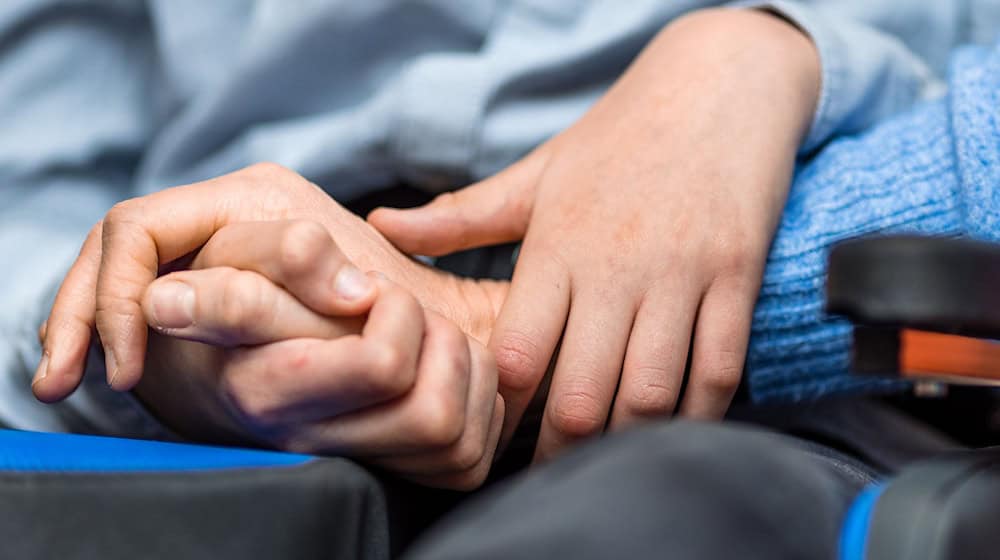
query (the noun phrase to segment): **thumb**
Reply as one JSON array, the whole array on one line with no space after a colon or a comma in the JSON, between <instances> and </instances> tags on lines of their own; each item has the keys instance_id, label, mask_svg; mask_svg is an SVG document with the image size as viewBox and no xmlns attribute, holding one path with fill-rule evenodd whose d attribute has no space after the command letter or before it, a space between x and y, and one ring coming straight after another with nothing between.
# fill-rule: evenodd
<instances>
[{"instance_id":1,"label":"thumb","mask_svg":"<svg viewBox=\"0 0 1000 560\"><path fill-rule=\"evenodd\" d=\"M497 174L455 192L443 193L426 205L410 209L378 208L368 215L368 222L405 253L438 256L470 248L520 240L524 236L534 203L535 186L545 164L545 158L536 152Z\"/></svg>"}]
</instances>

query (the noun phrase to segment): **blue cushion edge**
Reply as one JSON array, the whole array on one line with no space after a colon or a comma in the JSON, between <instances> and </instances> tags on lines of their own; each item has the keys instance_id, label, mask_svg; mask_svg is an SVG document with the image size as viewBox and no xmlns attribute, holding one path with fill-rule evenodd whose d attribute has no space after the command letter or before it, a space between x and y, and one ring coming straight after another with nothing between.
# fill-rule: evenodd
<instances>
[{"instance_id":1,"label":"blue cushion edge","mask_svg":"<svg viewBox=\"0 0 1000 560\"><path fill-rule=\"evenodd\" d=\"M841 533L839 556L840 560L865 560L869 528L875 504L885 488L885 484L875 484L867 487L857 496L849 509L842 526Z\"/></svg>"},{"instance_id":2,"label":"blue cushion edge","mask_svg":"<svg viewBox=\"0 0 1000 560\"><path fill-rule=\"evenodd\" d=\"M0 430L0 472L87 472L184 471L292 466L300 465L311 460L311 456L273 451L222 447L72 434L34 432L11 430Z\"/></svg>"}]
</instances>

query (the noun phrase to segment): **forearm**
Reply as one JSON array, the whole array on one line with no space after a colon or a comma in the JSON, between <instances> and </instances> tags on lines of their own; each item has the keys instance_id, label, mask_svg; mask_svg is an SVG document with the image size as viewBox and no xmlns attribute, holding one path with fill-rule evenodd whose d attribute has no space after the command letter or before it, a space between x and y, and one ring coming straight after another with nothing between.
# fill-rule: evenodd
<instances>
[{"instance_id":1,"label":"forearm","mask_svg":"<svg viewBox=\"0 0 1000 560\"><path fill-rule=\"evenodd\" d=\"M808 130L819 94L820 71L818 54L810 39L796 27L778 16L759 10L721 8L701 10L680 18L664 28L640 55L614 88L620 88L629 83L643 84L655 110L650 116L651 123L696 119L707 121L718 118L725 119L744 128L730 132L735 145L743 139L769 135L785 149L795 149ZM751 123L747 116L764 116ZM639 92L632 92L640 102L644 96Z\"/></svg>"},{"instance_id":2,"label":"forearm","mask_svg":"<svg viewBox=\"0 0 1000 560\"><path fill-rule=\"evenodd\" d=\"M724 8L698 11L669 25L650 44L605 99L611 99L616 89L633 88L628 94L636 100L631 105L647 111L644 129L635 130L660 156L678 166L689 167L707 186L722 177L756 190L754 198L758 208L769 215L767 231L772 232L787 193L798 148L809 129L819 93L820 65L814 46L803 33L780 18L762 11Z\"/></svg>"}]
</instances>

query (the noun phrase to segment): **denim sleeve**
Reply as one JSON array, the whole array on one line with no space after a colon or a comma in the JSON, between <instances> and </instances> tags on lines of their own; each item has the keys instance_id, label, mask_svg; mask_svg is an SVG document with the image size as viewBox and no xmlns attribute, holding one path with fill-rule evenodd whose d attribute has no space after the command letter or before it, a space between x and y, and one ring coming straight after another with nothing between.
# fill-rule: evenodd
<instances>
[{"instance_id":1,"label":"denim sleeve","mask_svg":"<svg viewBox=\"0 0 1000 560\"><path fill-rule=\"evenodd\" d=\"M1000 11L983 0L893 0L885 2L862 0L813 1L772 0L742 2L737 5L767 9L782 15L809 35L818 50L821 63L821 91L810 130L799 151L807 155L835 136L860 132L877 122L912 106L915 102L935 97L943 93L942 75L950 52L958 45L970 42L991 43L1000 25Z\"/></svg>"},{"instance_id":2,"label":"denim sleeve","mask_svg":"<svg viewBox=\"0 0 1000 560\"><path fill-rule=\"evenodd\" d=\"M126 435L148 435L156 429L129 395L109 392L96 367L76 395L56 406L41 405L30 395L30 381L41 352L36 333L61 279L69 267L90 227L117 201L129 196L129 180L139 149L151 132L151 93L147 89L152 49L141 37L145 19L140 4L128 2L33 2L11 1L0 6L0 140L0 261L6 269L0 280L0 425L22 429L58 431L68 430ZM91 352L91 362L99 362L97 352Z\"/></svg>"}]
</instances>

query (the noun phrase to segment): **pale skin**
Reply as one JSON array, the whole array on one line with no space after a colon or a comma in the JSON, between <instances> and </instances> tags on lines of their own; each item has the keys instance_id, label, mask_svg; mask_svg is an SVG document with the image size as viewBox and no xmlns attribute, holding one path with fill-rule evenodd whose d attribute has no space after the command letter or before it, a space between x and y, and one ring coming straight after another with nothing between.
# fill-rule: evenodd
<instances>
[{"instance_id":1,"label":"pale skin","mask_svg":"<svg viewBox=\"0 0 1000 560\"><path fill-rule=\"evenodd\" d=\"M561 341L536 453L542 459L585 437L677 413L690 418L721 419L740 382L754 306L770 241L786 197L797 147L808 127L818 93L819 69L816 51L801 32L773 16L761 12L721 10L690 16L666 28L607 94L580 121L502 173L457 192L445 194L426 207L410 211L376 210L368 221L406 252L435 255L504 241L523 241L511 289L500 311L489 344L498 361L509 421L521 417ZM690 347L691 364L682 401L680 394ZM505 436L516 426L508 421Z\"/></svg>"},{"instance_id":2,"label":"pale skin","mask_svg":"<svg viewBox=\"0 0 1000 560\"><path fill-rule=\"evenodd\" d=\"M309 275L283 274L261 255L221 256L200 273L222 266L255 272L295 303L296 314L313 313L309 338L338 341L347 327L342 318L374 312L385 293L358 270L377 270L427 310L447 319L473 340L483 341L496 361L504 439L510 436L551 362L555 367L536 454L538 460L550 457L583 438L673 414L708 419L724 415L741 377L752 312L770 242L786 196L797 148L807 129L818 95L819 61L812 43L798 30L769 13L741 10L706 10L678 20L663 30L604 97L573 125L500 174L412 211L378 210L365 223L347 212L318 189L288 170L270 164L118 204L94 229L59 292L44 337L44 359L33 387L41 400L64 398L78 384L92 330L97 330L108 357L109 383L118 390L132 389L143 375L146 352L154 353L158 341L147 339L143 301L163 265L192 253L225 229L246 222L309 221L326 230L339 249L333 265L309 263L328 271L315 282L300 281ZM402 253L435 254L511 240L524 241L512 284L461 280L421 266ZM308 330L260 333L265 344L300 344ZM340 269L352 270L346 298L333 288ZM159 398L144 379L139 392L155 408ZM269 354L238 351L245 367ZM243 341L210 340L222 346ZM427 334L437 328L425 317ZM262 369L285 375L272 364Z\"/></svg>"},{"instance_id":3,"label":"pale skin","mask_svg":"<svg viewBox=\"0 0 1000 560\"><path fill-rule=\"evenodd\" d=\"M106 350L120 356L107 364L110 385L135 389L153 412L184 435L204 441L265 445L296 451L348 455L386 468L425 485L467 490L483 483L496 451L504 414L493 358L473 336L486 312L473 305L491 306L489 293L503 285L463 280L426 268L398 252L367 225L306 180L279 166L264 164L203 183L168 190L117 206L91 233L57 297L53 313L41 333L45 355L33 383L34 394L44 401L59 400L79 383L82 364L58 357L85 359L89 340L70 336L81 330L117 333L120 324L138 330L143 342L135 348L114 349L102 335ZM164 251L145 264L150 281L139 286L135 303L128 295L135 283L104 284L109 255L142 255L145 243ZM111 317L111 325L56 313L75 292L66 290L77 278L90 283L89 304ZM207 225L208 240L195 242L193 254L186 245L173 243L178 226L193 231ZM177 281L205 292L191 304L169 287ZM186 224L164 218L176 208L200 208L204 213L184 213ZM159 276L161 263L186 269ZM141 361L133 378L125 370L137 356ZM355 262L378 273L382 278L361 274ZM123 312L134 304L140 316L137 322ZM256 205L231 206L245 201L249 189ZM418 301L412 292L443 297ZM87 258L88 247L100 247L95 259ZM417 290L400 288L399 282L410 282ZM266 216L281 201L281 213ZM147 335L147 324L162 334ZM193 321L178 319L198 313ZM259 223L261 217L282 218Z\"/></svg>"},{"instance_id":4,"label":"pale skin","mask_svg":"<svg viewBox=\"0 0 1000 560\"><path fill-rule=\"evenodd\" d=\"M186 269L161 276L147 288L142 304L145 321L152 327L144 376L135 389L156 415L183 435L206 441L261 445L317 454L346 454L397 472L424 485L463 489L477 487L488 473L500 434L504 407L497 390L496 365L485 348L443 317L422 307L411 294L376 272L368 278L373 289L356 297L371 306L365 315L334 317L317 313L280 286L328 285L351 266L322 225L306 221L243 222L219 229Z\"/></svg>"}]
</instances>

